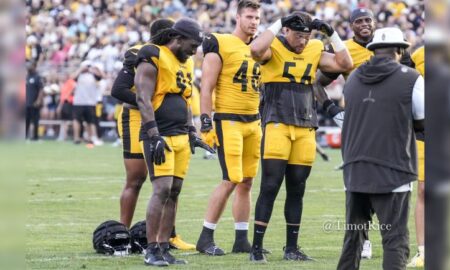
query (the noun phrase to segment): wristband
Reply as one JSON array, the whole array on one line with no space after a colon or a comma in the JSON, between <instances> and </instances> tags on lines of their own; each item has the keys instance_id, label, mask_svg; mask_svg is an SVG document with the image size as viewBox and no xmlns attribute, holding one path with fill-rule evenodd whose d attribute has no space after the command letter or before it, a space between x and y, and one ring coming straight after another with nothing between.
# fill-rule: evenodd
<instances>
[{"instance_id":1,"label":"wristband","mask_svg":"<svg viewBox=\"0 0 450 270\"><path fill-rule=\"evenodd\" d=\"M339 52L346 49L346 47L345 45L339 36L337 32L338 31L334 31L334 33L330 36L330 40L333 45L334 50L335 52Z\"/></svg>"},{"instance_id":2,"label":"wristband","mask_svg":"<svg viewBox=\"0 0 450 270\"><path fill-rule=\"evenodd\" d=\"M212 121L209 115L205 114L203 114L200 116L201 124L201 132L206 132L212 129Z\"/></svg>"},{"instance_id":3,"label":"wristband","mask_svg":"<svg viewBox=\"0 0 450 270\"><path fill-rule=\"evenodd\" d=\"M157 125L156 121L150 121L142 125L142 130L146 133L151 129L157 127Z\"/></svg>"},{"instance_id":4,"label":"wristband","mask_svg":"<svg viewBox=\"0 0 450 270\"><path fill-rule=\"evenodd\" d=\"M268 29L270 31L276 36L278 33L282 28L282 26L281 19L279 19L273 23Z\"/></svg>"}]
</instances>

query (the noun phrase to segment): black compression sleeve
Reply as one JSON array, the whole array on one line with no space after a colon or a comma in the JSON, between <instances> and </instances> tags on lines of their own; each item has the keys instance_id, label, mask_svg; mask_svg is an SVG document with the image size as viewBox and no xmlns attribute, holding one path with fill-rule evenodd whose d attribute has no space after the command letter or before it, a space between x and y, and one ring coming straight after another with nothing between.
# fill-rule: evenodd
<instances>
[{"instance_id":1,"label":"black compression sleeve","mask_svg":"<svg viewBox=\"0 0 450 270\"><path fill-rule=\"evenodd\" d=\"M136 100L136 95L135 93L131 91L131 89L134 85L134 74L131 73L125 69L121 69L112 87L111 93L111 97L112 96L121 101L127 103L131 105L138 106Z\"/></svg>"}]
</instances>

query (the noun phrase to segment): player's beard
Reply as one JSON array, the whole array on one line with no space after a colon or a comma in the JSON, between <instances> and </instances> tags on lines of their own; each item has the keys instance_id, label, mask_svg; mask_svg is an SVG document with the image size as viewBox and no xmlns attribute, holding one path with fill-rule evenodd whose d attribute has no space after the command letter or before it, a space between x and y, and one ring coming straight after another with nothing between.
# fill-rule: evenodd
<instances>
[{"instance_id":1,"label":"player's beard","mask_svg":"<svg viewBox=\"0 0 450 270\"><path fill-rule=\"evenodd\" d=\"M242 32L246 34L247 36L252 37L256 34L257 30L257 27L255 27L255 30L251 29L251 27L249 26L243 26L241 23L240 27Z\"/></svg>"},{"instance_id":2,"label":"player's beard","mask_svg":"<svg viewBox=\"0 0 450 270\"><path fill-rule=\"evenodd\" d=\"M177 50L179 51L176 51L175 55L178 60L182 63L185 63L187 61L190 56L186 53L181 50Z\"/></svg>"},{"instance_id":3,"label":"player's beard","mask_svg":"<svg viewBox=\"0 0 450 270\"><path fill-rule=\"evenodd\" d=\"M354 31L356 36L359 37L357 38L366 42L368 42L372 40L374 32L374 28L372 27L373 28L363 29L365 30ZM364 34L361 33L364 32L368 32Z\"/></svg>"}]
</instances>

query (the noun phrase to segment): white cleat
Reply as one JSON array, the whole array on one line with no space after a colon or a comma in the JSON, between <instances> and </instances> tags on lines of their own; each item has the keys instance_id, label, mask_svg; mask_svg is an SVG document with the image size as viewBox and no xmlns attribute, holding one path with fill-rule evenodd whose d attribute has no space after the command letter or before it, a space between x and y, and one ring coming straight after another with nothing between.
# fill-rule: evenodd
<instances>
[{"instance_id":1,"label":"white cleat","mask_svg":"<svg viewBox=\"0 0 450 270\"><path fill-rule=\"evenodd\" d=\"M366 259L371 259L372 255L372 246L370 241L366 239L363 245L363 249L361 253L361 258Z\"/></svg>"},{"instance_id":2,"label":"white cleat","mask_svg":"<svg viewBox=\"0 0 450 270\"><path fill-rule=\"evenodd\" d=\"M410 263L406 266L409 268L421 268L425 266L425 264L424 257L418 252L412 259Z\"/></svg>"}]
</instances>

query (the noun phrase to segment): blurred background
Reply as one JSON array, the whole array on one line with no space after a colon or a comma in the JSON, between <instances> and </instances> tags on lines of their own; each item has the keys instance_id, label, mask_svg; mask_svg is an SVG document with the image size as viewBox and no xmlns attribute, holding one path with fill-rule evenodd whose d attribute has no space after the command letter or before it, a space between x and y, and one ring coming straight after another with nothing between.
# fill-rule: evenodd
<instances>
[{"instance_id":1,"label":"blurred background","mask_svg":"<svg viewBox=\"0 0 450 270\"><path fill-rule=\"evenodd\" d=\"M112 142L117 139L114 121L118 111L118 101L110 96L110 89L117 73L121 69L124 52L131 46L148 41L150 37L149 26L153 20L160 18L169 18L176 20L184 16L195 18L201 25L205 32L218 32L225 33L233 31L237 0L178 0L172 1L158 0L26 0L25 49L25 60L37 63L37 71L42 79L44 95L40 109L40 126L38 132L39 138L66 140L71 138L71 130L69 109L73 99L73 91L77 86L77 82L72 79L80 65L92 65L103 73L102 79L95 87L98 93L97 108L97 125L98 137ZM377 27L397 25L401 28L412 45L411 52L423 44L424 25L424 3L418 0L372 1L341 0L315 1L283 0L263 0L262 5L260 32L277 19L295 10L305 11L332 24L343 39L352 38L352 33L348 21L351 10L357 7L365 7L371 9L376 15ZM338 80L329 88L329 95L337 101L342 97L342 81ZM196 85L200 84L202 53L196 55ZM320 124L324 126L334 126L333 121L322 117Z\"/></svg>"}]
</instances>

